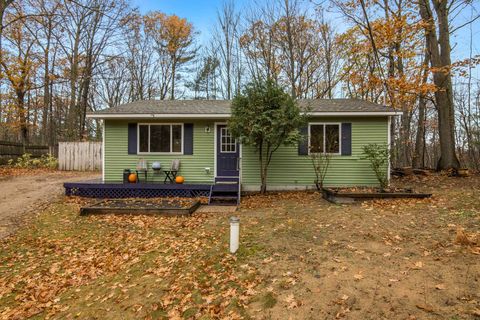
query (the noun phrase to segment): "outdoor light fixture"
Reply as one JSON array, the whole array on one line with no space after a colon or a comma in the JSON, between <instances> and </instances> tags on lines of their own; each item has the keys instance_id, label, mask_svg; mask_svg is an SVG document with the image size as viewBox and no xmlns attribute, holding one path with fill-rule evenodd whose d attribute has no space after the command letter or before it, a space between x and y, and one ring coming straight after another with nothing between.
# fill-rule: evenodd
<instances>
[{"instance_id":1,"label":"outdoor light fixture","mask_svg":"<svg viewBox=\"0 0 480 320\"><path fill-rule=\"evenodd\" d=\"M205 167L205 170L206 174L210 174L211 169L209 168L211 167Z\"/></svg>"},{"instance_id":2,"label":"outdoor light fixture","mask_svg":"<svg viewBox=\"0 0 480 320\"><path fill-rule=\"evenodd\" d=\"M239 218L237 217L230 217L230 253L235 254L239 247Z\"/></svg>"},{"instance_id":3,"label":"outdoor light fixture","mask_svg":"<svg viewBox=\"0 0 480 320\"><path fill-rule=\"evenodd\" d=\"M206 125L204 130L205 132L206 133L210 133L211 130L210 125Z\"/></svg>"}]
</instances>

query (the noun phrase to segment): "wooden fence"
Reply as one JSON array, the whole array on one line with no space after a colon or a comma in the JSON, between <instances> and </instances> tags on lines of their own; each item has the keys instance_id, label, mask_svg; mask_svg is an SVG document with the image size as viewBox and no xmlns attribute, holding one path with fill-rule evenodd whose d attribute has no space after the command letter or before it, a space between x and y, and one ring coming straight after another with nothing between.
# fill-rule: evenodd
<instances>
[{"instance_id":1,"label":"wooden fence","mask_svg":"<svg viewBox=\"0 0 480 320\"><path fill-rule=\"evenodd\" d=\"M85 171L94 171L102 169L102 142L59 142L58 155L59 169L62 170Z\"/></svg>"},{"instance_id":2,"label":"wooden fence","mask_svg":"<svg viewBox=\"0 0 480 320\"><path fill-rule=\"evenodd\" d=\"M24 150L22 143L19 143L7 141L0 141L0 164L7 163L11 159L15 159L21 156L25 153L30 153L32 158L37 158L45 154L49 153L54 154L56 150L55 151L55 147L51 147L42 145L26 145Z\"/></svg>"}]
</instances>

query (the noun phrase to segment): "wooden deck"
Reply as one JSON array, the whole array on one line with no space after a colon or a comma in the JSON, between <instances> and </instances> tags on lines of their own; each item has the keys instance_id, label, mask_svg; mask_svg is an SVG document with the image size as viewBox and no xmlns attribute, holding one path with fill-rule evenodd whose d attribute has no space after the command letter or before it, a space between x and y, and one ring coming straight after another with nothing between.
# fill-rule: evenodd
<instances>
[{"instance_id":1,"label":"wooden deck","mask_svg":"<svg viewBox=\"0 0 480 320\"><path fill-rule=\"evenodd\" d=\"M223 198L232 202L231 204L238 204L239 200L239 188L238 183L209 183L187 184L165 183L152 182L138 183L106 182L99 180L93 180L89 181L64 183L65 195L104 199L129 198L143 198L166 197L208 197L209 203L214 199Z\"/></svg>"}]
</instances>

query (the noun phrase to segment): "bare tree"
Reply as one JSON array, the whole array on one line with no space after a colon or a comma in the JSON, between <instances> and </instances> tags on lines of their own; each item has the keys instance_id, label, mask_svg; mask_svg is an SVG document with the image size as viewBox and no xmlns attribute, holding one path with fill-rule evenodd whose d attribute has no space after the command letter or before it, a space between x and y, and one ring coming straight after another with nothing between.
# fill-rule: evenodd
<instances>
[{"instance_id":1,"label":"bare tree","mask_svg":"<svg viewBox=\"0 0 480 320\"><path fill-rule=\"evenodd\" d=\"M239 31L240 15L236 10L233 0L229 0L222 3L222 5L219 11L217 11L217 25L213 31L213 48L218 54L220 65L220 73L224 89L224 97L228 100L232 98L234 94L239 92L239 79L241 76L241 71L238 40L239 36Z\"/></svg>"},{"instance_id":2,"label":"bare tree","mask_svg":"<svg viewBox=\"0 0 480 320\"><path fill-rule=\"evenodd\" d=\"M438 88L435 92L435 100L438 113L439 131L440 147L441 153L437 168L442 169L459 168L459 163L455 148L455 124L452 81L450 70L451 62L450 32L449 27L449 12L450 8L448 0L431 1L435 12L435 17L429 0L420 0L418 5L421 18L422 18L425 25L426 40L428 45L429 58L432 69L434 85Z\"/></svg>"}]
</instances>

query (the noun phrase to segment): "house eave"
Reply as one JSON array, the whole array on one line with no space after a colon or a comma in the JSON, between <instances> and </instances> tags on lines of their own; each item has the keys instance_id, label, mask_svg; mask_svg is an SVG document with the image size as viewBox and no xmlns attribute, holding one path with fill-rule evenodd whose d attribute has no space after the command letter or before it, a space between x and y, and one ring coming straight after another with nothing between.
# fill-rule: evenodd
<instances>
[{"instance_id":1,"label":"house eave","mask_svg":"<svg viewBox=\"0 0 480 320\"><path fill-rule=\"evenodd\" d=\"M230 118L231 114L160 114L109 114L95 113L87 114L87 118L94 119L223 119ZM362 117L371 116L398 116L404 113L400 111L389 111L383 112L308 112L307 115L312 116L320 116L324 117L335 116L335 117L342 116L358 116Z\"/></svg>"},{"instance_id":2,"label":"house eave","mask_svg":"<svg viewBox=\"0 0 480 320\"><path fill-rule=\"evenodd\" d=\"M104 114L98 113L100 114L87 114L87 118L96 119L193 119L191 118L200 119L222 119L229 118L231 114Z\"/></svg>"},{"instance_id":3,"label":"house eave","mask_svg":"<svg viewBox=\"0 0 480 320\"><path fill-rule=\"evenodd\" d=\"M399 111L382 111L378 112L312 112L306 113L310 116L394 116L403 114L403 112Z\"/></svg>"}]
</instances>

